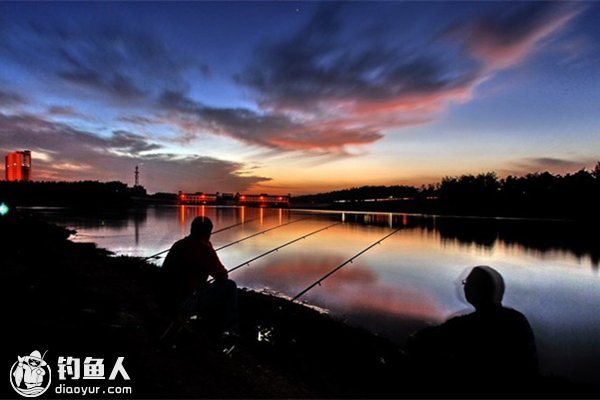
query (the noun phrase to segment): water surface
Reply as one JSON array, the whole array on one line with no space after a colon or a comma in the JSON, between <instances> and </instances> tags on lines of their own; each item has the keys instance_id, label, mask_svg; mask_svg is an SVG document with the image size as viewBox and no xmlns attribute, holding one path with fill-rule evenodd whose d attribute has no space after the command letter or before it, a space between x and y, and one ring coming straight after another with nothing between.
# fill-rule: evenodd
<instances>
[{"instance_id":1,"label":"water surface","mask_svg":"<svg viewBox=\"0 0 600 400\"><path fill-rule=\"evenodd\" d=\"M473 265L491 265L505 277L506 289L504 304L522 311L529 318L535 334L543 372L562 375L578 381L594 382L600 366L600 292L598 237L587 235L574 224L563 221L537 221L473 218L459 218L383 213L375 214L200 206L164 206L111 215L98 216L73 214L67 210L44 210L44 214L56 223L78 230L73 240L95 243L118 254L148 256L168 248L176 240L188 234L190 221L196 216L205 215L212 219L216 230L241 222L242 224L214 235L212 241L215 248L287 222L301 220L220 250L219 257L229 269L278 246L336 222L344 222L299 241L233 272L231 276L241 286L269 290L293 296L337 266L397 228L402 229L348 265L303 296L304 301L330 310L333 314L380 333L401 344L409 332L430 323L440 323L451 315L472 311L462 295L461 281Z\"/></svg>"}]
</instances>

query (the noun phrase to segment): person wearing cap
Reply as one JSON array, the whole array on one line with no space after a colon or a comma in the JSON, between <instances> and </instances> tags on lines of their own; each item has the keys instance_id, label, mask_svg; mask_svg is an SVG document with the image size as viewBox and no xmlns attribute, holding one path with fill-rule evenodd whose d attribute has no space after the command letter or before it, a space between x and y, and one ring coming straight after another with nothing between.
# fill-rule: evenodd
<instances>
[{"instance_id":1,"label":"person wearing cap","mask_svg":"<svg viewBox=\"0 0 600 400\"><path fill-rule=\"evenodd\" d=\"M163 269L167 284L171 311L192 314L200 314L212 322L214 330L222 332L234 332L237 324L237 287L234 281L228 279L228 273L216 253L210 241L213 225L211 220L206 217L196 217L191 224L190 234L172 245L163 263ZM213 283L208 282L209 276L215 279Z\"/></svg>"},{"instance_id":2,"label":"person wearing cap","mask_svg":"<svg viewBox=\"0 0 600 400\"><path fill-rule=\"evenodd\" d=\"M504 385L492 387L512 388L533 382L534 378L537 374L537 354L533 332L527 319L521 312L501 305L505 288L503 277L496 270L488 266L478 266L473 268L463 281L465 298L475 308L474 312L452 318L438 326L425 328L410 338L408 344L408 353L420 370L435 376L441 376L454 384L460 381L455 378L469 376L471 389L475 390L482 387L490 388L491 383Z\"/></svg>"}]
</instances>

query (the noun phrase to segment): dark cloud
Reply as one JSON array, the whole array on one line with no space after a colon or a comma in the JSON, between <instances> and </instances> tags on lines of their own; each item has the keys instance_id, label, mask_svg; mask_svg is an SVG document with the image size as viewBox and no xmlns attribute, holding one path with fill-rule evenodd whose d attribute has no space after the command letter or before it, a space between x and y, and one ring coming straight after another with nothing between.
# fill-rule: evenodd
<instances>
[{"instance_id":1,"label":"dark cloud","mask_svg":"<svg viewBox=\"0 0 600 400\"><path fill-rule=\"evenodd\" d=\"M80 70L78 71L66 71L58 72L58 76L66 81L100 91L104 91L122 99L129 99L137 97L142 97L146 94L132 82L132 78L128 78L117 72L102 75L92 71L86 71Z\"/></svg>"},{"instance_id":2,"label":"dark cloud","mask_svg":"<svg viewBox=\"0 0 600 400\"><path fill-rule=\"evenodd\" d=\"M49 107L47 112L49 115L58 116L78 116L79 114L73 107L69 106L52 106L50 107Z\"/></svg>"},{"instance_id":3,"label":"dark cloud","mask_svg":"<svg viewBox=\"0 0 600 400\"><path fill-rule=\"evenodd\" d=\"M238 109L217 109L191 103L191 100L172 93L163 98L163 105L171 105L179 114L196 115L198 123L210 131L231 136L250 143L285 150L314 150L344 154L348 146L370 144L382 138L385 130L429 122L450 102L460 102L470 100L472 90L478 82L481 68L476 63L458 59L454 62L448 54L438 55L432 52L377 41L375 37L357 37L354 31L349 36L342 14L343 7L336 3L322 6L304 26L289 37L265 44L256 51L256 60L235 77L236 82L252 89L261 108L261 112Z\"/></svg>"},{"instance_id":4,"label":"dark cloud","mask_svg":"<svg viewBox=\"0 0 600 400\"><path fill-rule=\"evenodd\" d=\"M167 188L172 191L179 190L194 192L200 191L209 192L237 192L247 190L258 183L270 181L270 178L256 175L247 175L240 172L246 167L241 163L233 162L202 156L179 157L175 155L162 154L153 156L148 156L143 159L142 178L142 185L151 186L149 182L153 182L154 187L161 182L160 188Z\"/></svg>"},{"instance_id":5,"label":"dark cloud","mask_svg":"<svg viewBox=\"0 0 600 400\"><path fill-rule=\"evenodd\" d=\"M344 126L336 126L335 121L312 123L308 121L297 122L287 115L278 113L266 112L262 113L242 108L219 108L211 107L195 102L178 92L165 92L161 98L160 105L170 112L171 123L178 124L185 130L193 129L231 137L252 144L283 150L310 150L341 151L346 144L369 144L379 139L383 136L374 130L366 128L351 129Z\"/></svg>"},{"instance_id":6,"label":"dark cloud","mask_svg":"<svg viewBox=\"0 0 600 400\"><path fill-rule=\"evenodd\" d=\"M186 69L194 67L203 68L203 64L175 55L156 34L138 24L134 25L118 21L81 24L73 21L60 25L37 21L18 20L10 23L0 32L0 36L5 44L2 51L11 60L28 69L34 66L44 66L43 71L38 70L32 71L47 77L51 74L72 86L87 89L97 94L103 93L119 100L143 99L167 89L183 90L188 87L182 75Z\"/></svg>"},{"instance_id":7,"label":"dark cloud","mask_svg":"<svg viewBox=\"0 0 600 400\"><path fill-rule=\"evenodd\" d=\"M373 42L375 38L355 37L345 39L338 5L328 5L320 9L308 23L291 37L266 46L260 50L254 64L236 77L237 81L254 89L262 103L269 107L307 110L316 107L340 106L354 111L369 110L373 113L382 108L396 108L428 98L435 101L447 93L464 91L472 85L477 77L477 69L451 64L445 58L428 54L424 50L420 52L391 46L383 42Z\"/></svg>"},{"instance_id":8,"label":"dark cloud","mask_svg":"<svg viewBox=\"0 0 600 400\"><path fill-rule=\"evenodd\" d=\"M596 160L589 158L569 159L550 157L536 157L532 158L526 158L513 163L514 167L502 172L507 174L522 175L532 172L543 172L548 171L554 173L569 173L579 169L593 166Z\"/></svg>"},{"instance_id":9,"label":"dark cloud","mask_svg":"<svg viewBox=\"0 0 600 400\"><path fill-rule=\"evenodd\" d=\"M470 101L475 88L494 73L523 61L540 43L561 31L582 8L571 4L539 3L531 5L504 7L510 11L483 18L472 24L463 23L452 27L441 26L424 35L431 35L428 45L414 46L410 40L380 40L377 35L359 35L343 18L343 5L337 3L321 6L308 23L292 35L264 45L257 50L254 62L235 77L236 82L251 88L264 112L269 112L269 125L277 128L268 135L270 144L286 143L282 148L306 149L305 144L332 150L335 140L339 145L371 143L382 137L385 131L431 121L451 103ZM236 121L247 121L221 115L242 138L256 137L254 131L244 133L237 125ZM287 122L283 115L303 126L312 128L290 134L290 127L282 128ZM391 27L381 26L378 31L390 31ZM452 37L454 42L438 39ZM257 126L266 122L260 119Z\"/></svg>"},{"instance_id":10,"label":"dark cloud","mask_svg":"<svg viewBox=\"0 0 600 400\"><path fill-rule=\"evenodd\" d=\"M431 46L418 47L378 40L378 36L360 36L348 26L343 14L344 6L336 3L322 6L305 25L288 37L264 44L258 49L254 62L235 77L236 82L251 88L260 106L260 110L212 107L196 102L179 91L165 91L160 100L161 106L169 110L171 121L186 132L186 139L205 132L233 137L248 143L280 150L304 150L345 154L347 146L369 144L381 139L387 130L431 121L452 102L464 102L471 99L474 88L494 71L514 65L533 51L534 45L562 29L576 12L559 13L560 6L542 4L512 8L508 14L494 19L483 18L474 24L449 28L441 26L438 31L431 32ZM439 42L440 37L451 37L469 50L466 54L446 41L443 47ZM383 31L390 27L378 27Z\"/></svg>"},{"instance_id":11,"label":"dark cloud","mask_svg":"<svg viewBox=\"0 0 600 400\"><path fill-rule=\"evenodd\" d=\"M545 157L538 158L534 158L530 159L530 164L546 167L567 167L571 168L580 165L581 167L581 161L577 161L561 159L557 158Z\"/></svg>"},{"instance_id":12,"label":"dark cloud","mask_svg":"<svg viewBox=\"0 0 600 400\"><path fill-rule=\"evenodd\" d=\"M0 90L0 107L8 106L12 106L24 104L26 103L26 99L24 97L19 94L13 92Z\"/></svg>"},{"instance_id":13,"label":"dark cloud","mask_svg":"<svg viewBox=\"0 0 600 400\"><path fill-rule=\"evenodd\" d=\"M76 119L83 121L90 122L97 122L100 120L94 116L87 115L81 112L74 107L69 105L54 105L47 108L45 115L51 119L63 119L63 118L71 120Z\"/></svg>"},{"instance_id":14,"label":"dark cloud","mask_svg":"<svg viewBox=\"0 0 600 400\"><path fill-rule=\"evenodd\" d=\"M158 120L154 118L150 118L145 116L134 115L132 116L123 116L118 118L119 121L124 122L135 125L142 126L146 126L153 125L159 123L159 121Z\"/></svg>"},{"instance_id":15,"label":"dark cloud","mask_svg":"<svg viewBox=\"0 0 600 400\"><path fill-rule=\"evenodd\" d=\"M181 156L173 154L142 154L147 151L161 148L143 137L129 132L117 131L107 138L99 137L91 133L73 128L65 124L48 121L33 115L8 115L0 113L0 151L5 152L26 148L33 150L34 179L45 180L78 180L87 179L128 181L135 165L142 164L142 183L151 191L175 191L179 190L194 191L241 191L270 178L241 174L244 164L200 156Z\"/></svg>"},{"instance_id":16,"label":"dark cloud","mask_svg":"<svg viewBox=\"0 0 600 400\"><path fill-rule=\"evenodd\" d=\"M148 151L160 149L163 146L153 143L149 143L145 137L124 131L114 131L112 136L108 142L109 146L113 148L126 151L132 154L137 154Z\"/></svg>"}]
</instances>

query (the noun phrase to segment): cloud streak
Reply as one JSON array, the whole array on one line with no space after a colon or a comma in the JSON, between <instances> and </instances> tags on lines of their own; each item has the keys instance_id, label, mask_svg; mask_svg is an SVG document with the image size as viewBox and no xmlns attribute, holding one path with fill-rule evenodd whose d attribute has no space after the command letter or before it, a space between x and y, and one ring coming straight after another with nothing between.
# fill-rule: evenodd
<instances>
[{"instance_id":1,"label":"cloud streak","mask_svg":"<svg viewBox=\"0 0 600 400\"><path fill-rule=\"evenodd\" d=\"M180 93L172 92L165 92L162 97L159 104L168 111L167 120L188 132L206 132L230 137L250 144L282 150L315 150L343 152L343 147L350 144L355 145L368 144L380 139L382 135L367 127L361 127L353 128L338 124L334 121L323 121L323 123L313 123L309 121L296 121L288 115L284 114L266 112L262 113L242 108L215 108L196 102Z\"/></svg>"},{"instance_id":2,"label":"cloud streak","mask_svg":"<svg viewBox=\"0 0 600 400\"><path fill-rule=\"evenodd\" d=\"M110 100L120 102L137 100L142 101L164 90L186 90L188 85L183 77L185 71L197 65L190 59L175 55L158 35L140 25L132 26L116 19L109 21L100 19L92 23L66 23L59 25L39 19L30 21L22 20L8 21L0 32L0 37L6 45L0 52L23 68L31 70L33 66L44 66L43 70L36 68L31 71L46 80L52 76L63 87L82 90L90 95L104 94Z\"/></svg>"},{"instance_id":3,"label":"cloud streak","mask_svg":"<svg viewBox=\"0 0 600 400\"><path fill-rule=\"evenodd\" d=\"M13 92L0 90L0 107L7 107L21 105L27 103L24 97L17 93Z\"/></svg>"},{"instance_id":4,"label":"cloud streak","mask_svg":"<svg viewBox=\"0 0 600 400\"><path fill-rule=\"evenodd\" d=\"M526 3L499 13L487 15L472 23L456 25L451 29L456 38L464 41L468 54L484 62L487 72L512 67L522 62L542 46L544 42L567 27L569 23L583 11L581 4L562 2L538 2L534 3Z\"/></svg>"},{"instance_id":5,"label":"cloud streak","mask_svg":"<svg viewBox=\"0 0 600 400\"><path fill-rule=\"evenodd\" d=\"M531 158L525 158L513 163L514 168L510 168L503 172L510 174L523 175L532 172L542 172L549 171L553 173L570 173L577 169L591 167L598 161L593 158L568 159L552 157L533 157Z\"/></svg>"}]
</instances>

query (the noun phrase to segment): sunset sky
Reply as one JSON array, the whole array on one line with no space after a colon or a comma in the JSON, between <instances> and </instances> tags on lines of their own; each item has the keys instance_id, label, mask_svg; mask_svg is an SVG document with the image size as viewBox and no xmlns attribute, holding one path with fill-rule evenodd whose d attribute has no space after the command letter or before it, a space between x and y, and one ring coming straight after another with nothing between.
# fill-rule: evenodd
<instances>
[{"instance_id":1,"label":"sunset sky","mask_svg":"<svg viewBox=\"0 0 600 400\"><path fill-rule=\"evenodd\" d=\"M506 2L218 2L100 2L88 3L0 3L0 153L29 148L33 153L34 180L119 180L133 185L134 166L140 165L141 183L150 191L245 191L302 194L370 184L427 184L439 181L443 176L495 171L502 176L548 170L558 174L593 166L600 157L600 3Z\"/></svg>"}]
</instances>

